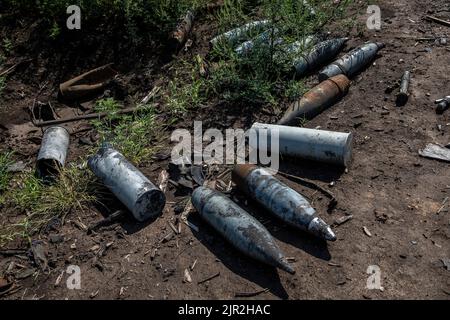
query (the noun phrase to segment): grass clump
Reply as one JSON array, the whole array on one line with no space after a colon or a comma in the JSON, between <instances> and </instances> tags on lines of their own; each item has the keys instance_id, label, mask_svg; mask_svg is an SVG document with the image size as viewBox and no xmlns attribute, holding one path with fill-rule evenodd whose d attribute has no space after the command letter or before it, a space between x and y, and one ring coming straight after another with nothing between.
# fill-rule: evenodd
<instances>
[{"instance_id":1,"label":"grass clump","mask_svg":"<svg viewBox=\"0 0 450 320\"><path fill-rule=\"evenodd\" d=\"M17 239L30 240L32 236L39 232L53 220L58 219L63 220L74 209L84 210L89 204L97 200L93 194L92 187L93 175L88 171L85 163L81 166L70 166L60 170L58 178L54 184L48 185L44 184L30 171L20 174L13 179L14 188L6 193L5 198L9 202L9 206L20 212L24 216L11 223L7 218L4 211L0 213L1 218L0 229L0 246Z\"/></svg>"},{"instance_id":2,"label":"grass clump","mask_svg":"<svg viewBox=\"0 0 450 320\"><path fill-rule=\"evenodd\" d=\"M12 163L12 153L10 152L0 153L0 195L7 189L11 176L7 169ZM1 199L0 202L1 204Z\"/></svg>"},{"instance_id":3,"label":"grass clump","mask_svg":"<svg viewBox=\"0 0 450 320\"><path fill-rule=\"evenodd\" d=\"M156 111L153 105L142 106L134 114L128 115L121 115L116 112L121 109L121 105L113 98L99 100L96 105L96 112L107 112L108 116L101 120L96 120L93 122L94 126L99 133L101 138L101 142L107 142L111 144L129 160L137 164L148 158L159 149L156 142L161 134L161 124L156 121Z\"/></svg>"},{"instance_id":4,"label":"grass clump","mask_svg":"<svg viewBox=\"0 0 450 320\"><path fill-rule=\"evenodd\" d=\"M248 32L245 38L240 39L239 43L222 41L213 47L210 57L217 62L212 72L210 83L213 91L217 93L221 99L234 103L239 102L259 106L267 104L272 105L285 98L295 98L301 95L304 87L302 82L297 83L291 76L292 60L297 53L285 51L286 46L294 42L319 33L325 24L334 18L341 15L351 0L342 1L338 4L333 4L325 0L308 1L300 0L262 0L250 11L248 7L248 1L234 0L226 0L223 8L216 16L219 22L221 32L227 31L252 21L263 20L269 20L269 25L261 29ZM244 54L238 54L235 50L238 44L245 40L255 40L263 32L267 32L267 40L254 41L252 50ZM298 93L295 92L294 87L298 87ZM304 51L310 49L305 46Z\"/></svg>"},{"instance_id":5,"label":"grass clump","mask_svg":"<svg viewBox=\"0 0 450 320\"><path fill-rule=\"evenodd\" d=\"M66 21L69 16L66 11L69 6L76 5L80 7L82 22L81 30L95 30L99 27L114 25L115 30L122 31L137 45L148 39L145 37L150 34L160 37L164 37L166 33L174 27L181 15L191 8L198 8L208 2L207 0L124 0L116 1L94 0L37 0L33 1L13 0L3 0L2 4L6 12L12 12L21 17L27 16L37 20L41 20L46 24L49 36L54 39L61 38L67 32Z\"/></svg>"}]
</instances>

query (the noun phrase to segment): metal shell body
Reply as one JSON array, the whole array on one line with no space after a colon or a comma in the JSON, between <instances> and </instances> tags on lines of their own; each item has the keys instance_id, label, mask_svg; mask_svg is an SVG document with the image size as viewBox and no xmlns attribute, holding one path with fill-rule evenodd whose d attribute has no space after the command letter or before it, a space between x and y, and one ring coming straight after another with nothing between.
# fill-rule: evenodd
<instances>
[{"instance_id":1,"label":"metal shell body","mask_svg":"<svg viewBox=\"0 0 450 320\"><path fill-rule=\"evenodd\" d=\"M161 214L166 202L164 193L146 178L139 170L126 160L124 156L117 151L109 147L103 147L93 156L89 158L88 165L93 172L132 213L136 220L143 221L153 218Z\"/></svg>"},{"instance_id":2,"label":"metal shell body","mask_svg":"<svg viewBox=\"0 0 450 320\"><path fill-rule=\"evenodd\" d=\"M70 142L70 134L64 127L54 126L55 127L50 127L45 130L37 159L37 173L40 178L45 178L46 176L56 174L58 168L64 167Z\"/></svg>"},{"instance_id":3,"label":"metal shell body","mask_svg":"<svg viewBox=\"0 0 450 320\"><path fill-rule=\"evenodd\" d=\"M233 180L237 185L241 189L266 209L280 219L297 228L311 233L321 238L333 241L337 239L328 225L322 220L316 216L316 212L305 198L296 191L282 183L267 171L252 165L239 165L235 167L232 176Z\"/></svg>"},{"instance_id":4,"label":"metal shell body","mask_svg":"<svg viewBox=\"0 0 450 320\"><path fill-rule=\"evenodd\" d=\"M321 83L310 90L299 100L293 103L288 109L283 117L278 123L280 125L294 125L299 123L303 118L308 120L313 118L324 110L331 106L348 93L350 82L348 78L344 75L337 75Z\"/></svg>"},{"instance_id":5,"label":"metal shell body","mask_svg":"<svg viewBox=\"0 0 450 320\"><path fill-rule=\"evenodd\" d=\"M348 38L340 38L338 39L333 39L324 41L316 45L306 54L301 56L294 61L294 65L295 73L296 77L300 77L311 71L316 69L324 64L328 61L335 57L342 49L344 45Z\"/></svg>"},{"instance_id":6,"label":"metal shell body","mask_svg":"<svg viewBox=\"0 0 450 320\"><path fill-rule=\"evenodd\" d=\"M342 57L323 69L319 74L319 81L324 81L324 80L339 74L344 74L348 77L352 77L359 72L369 64L375 57L378 51L384 47L384 43L368 43L358 47L346 54Z\"/></svg>"},{"instance_id":7,"label":"metal shell body","mask_svg":"<svg viewBox=\"0 0 450 320\"><path fill-rule=\"evenodd\" d=\"M260 34L253 39L252 40L248 40L244 42L235 49L235 51L238 55L243 56L244 56L250 53L256 45L257 46L265 45L267 46L271 44L271 43L275 46L280 44L284 41L281 39L276 39L274 38L278 32L278 30L276 29L269 29Z\"/></svg>"},{"instance_id":8,"label":"metal shell body","mask_svg":"<svg viewBox=\"0 0 450 320\"><path fill-rule=\"evenodd\" d=\"M202 217L218 232L236 248L245 254L259 261L272 266L278 267L290 273L294 273L292 267L286 262L284 257L271 235L262 224L224 195L216 191L206 187L199 187L192 193L192 203Z\"/></svg>"},{"instance_id":9,"label":"metal shell body","mask_svg":"<svg viewBox=\"0 0 450 320\"><path fill-rule=\"evenodd\" d=\"M254 21L246 24L240 27L236 28L217 36L209 42L214 46L223 41L225 41L231 44L234 44L247 36L250 32L254 32L256 30L260 30L269 24L269 20L264 20L260 21Z\"/></svg>"},{"instance_id":10,"label":"metal shell body","mask_svg":"<svg viewBox=\"0 0 450 320\"><path fill-rule=\"evenodd\" d=\"M271 144L272 140L272 131L276 129L279 140L279 152L284 155L341 166L349 167L352 157L352 148L353 134L305 128L255 123L251 129L255 131L258 137L257 141L250 140L250 147L257 149L267 147L269 152L272 148ZM262 137L267 137L267 143L262 143L258 140ZM267 131L267 135L260 134L261 131Z\"/></svg>"}]
</instances>

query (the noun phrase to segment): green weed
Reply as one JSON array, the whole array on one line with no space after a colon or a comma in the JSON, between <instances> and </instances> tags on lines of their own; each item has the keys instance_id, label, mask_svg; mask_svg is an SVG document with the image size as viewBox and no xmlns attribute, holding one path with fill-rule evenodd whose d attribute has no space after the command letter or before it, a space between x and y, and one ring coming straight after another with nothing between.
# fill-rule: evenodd
<instances>
[{"instance_id":1,"label":"green weed","mask_svg":"<svg viewBox=\"0 0 450 320\"><path fill-rule=\"evenodd\" d=\"M29 239L49 224L54 218L63 219L74 209L84 210L88 204L96 201L92 187L93 176L87 168L85 163L82 167L70 166L61 170L57 179L53 185L45 185L37 178L32 171L24 172L13 179L14 188L7 192L8 205L24 216L13 222L10 222L4 211L0 213L1 218L0 229L0 246L16 239Z\"/></svg>"}]
</instances>

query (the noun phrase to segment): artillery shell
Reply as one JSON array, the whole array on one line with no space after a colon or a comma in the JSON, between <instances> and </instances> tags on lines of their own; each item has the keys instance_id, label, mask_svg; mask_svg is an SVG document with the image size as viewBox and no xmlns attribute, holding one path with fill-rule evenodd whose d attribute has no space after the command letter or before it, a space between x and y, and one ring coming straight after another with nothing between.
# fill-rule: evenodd
<instances>
[{"instance_id":1,"label":"artillery shell","mask_svg":"<svg viewBox=\"0 0 450 320\"><path fill-rule=\"evenodd\" d=\"M254 21L246 24L240 27L236 28L217 36L209 42L214 46L223 41L225 41L231 44L234 44L240 40L248 36L249 33L262 29L269 24L269 20L264 20L260 21Z\"/></svg>"},{"instance_id":2,"label":"artillery shell","mask_svg":"<svg viewBox=\"0 0 450 320\"><path fill-rule=\"evenodd\" d=\"M299 100L295 102L290 106L281 120L276 124L283 125L289 125L298 124L303 118L308 120L313 118L327 108L331 106L344 96L347 94L350 84L349 79L344 75L338 75L326 80L310 90Z\"/></svg>"},{"instance_id":3,"label":"artillery shell","mask_svg":"<svg viewBox=\"0 0 450 320\"><path fill-rule=\"evenodd\" d=\"M316 212L304 197L278 180L265 170L252 165L238 165L233 169L232 178L238 187L270 212L282 220L297 228L310 233L320 238L332 241L336 241L336 236L329 226L320 218L316 216Z\"/></svg>"},{"instance_id":4,"label":"artillery shell","mask_svg":"<svg viewBox=\"0 0 450 320\"><path fill-rule=\"evenodd\" d=\"M180 50L187 40L193 26L195 17L195 12L189 9L186 14L179 24L178 24L176 28L172 33L169 38L168 45L172 51L176 51Z\"/></svg>"},{"instance_id":5,"label":"artillery shell","mask_svg":"<svg viewBox=\"0 0 450 320\"><path fill-rule=\"evenodd\" d=\"M51 179L51 177L55 176L60 168L64 167L70 141L70 134L65 128L58 126L54 126L45 130L40 150L37 158L36 171L38 177L42 179Z\"/></svg>"},{"instance_id":6,"label":"artillery shell","mask_svg":"<svg viewBox=\"0 0 450 320\"><path fill-rule=\"evenodd\" d=\"M296 273L295 272L282 253L272 237L265 227L258 221L232 201L224 195L216 191L206 187L199 187L192 193L192 203L202 217L217 231L235 247L243 253L259 261L272 266L277 267L292 274Z\"/></svg>"},{"instance_id":7,"label":"artillery shell","mask_svg":"<svg viewBox=\"0 0 450 320\"><path fill-rule=\"evenodd\" d=\"M252 50L255 46L256 45L270 45L272 41L272 45L277 45L281 44L283 40L281 39L273 39L276 34L277 34L278 30L276 29L270 29L272 30L267 30L260 34L256 37L254 39L250 40L244 42L235 49L235 51L238 55L242 56L247 54L252 51Z\"/></svg>"},{"instance_id":8,"label":"artillery shell","mask_svg":"<svg viewBox=\"0 0 450 320\"><path fill-rule=\"evenodd\" d=\"M352 148L353 134L313 129L275 125L256 123L250 129L255 131L258 137L257 141L250 140L250 146L255 149L267 149L262 151L266 152L272 149L272 141L273 131L275 130L278 137L278 149L281 154L289 156L341 166L348 167L352 158ZM261 143L261 137L267 138L267 143ZM261 135L261 131L267 131L265 135Z\"/></svg>"},{"instance_id":9,"label":"artillery shell","mask_svg":"<svg viewBox=\"0 0 450 320\"><path fill-rule=\"evenodd\" d=\"M405 71L402 77L399 92L397 95L397 103L401 105L403 105L407 102L409 94L408 92L411 75L409 71Z\"/></svg>"},{"instance_id":10,"label":"artillery shell","mask_svg":"<svg viewBox=\"0 0 450 320\"><path fill-rule=\"evenodd\" d=\"M164 193L152 183L119 152L109 147L104 146L93 156L89 158L88 165L93 172L132 213L135 218L141 222L157 216L161 214L164 207L166 199Z\"/></svg>"},{"instance_id":11,"label":"artillery shell","mask_svg":"<svg viewBox=\"0 0 450 320\"><path fill-rule=\"evenodd\" d=\"M300 77L311 71L316 69L328 61L333 58L339 53L346 42L349 38L340 38L338 39L333 39L322 42L314 46L309 52L304 55L300 53L300 57L297 57L293 64L294 65L295 73L296 77Z\"/></svg>"},{"instance_id":12,"label":"artillery shell","mask_svg":"<svg viewBox=\"0 0 450 320\"><path fill-rule=\"evenodd\" d=\"M375 57L378 51L384 47L384 43L368 43L356 48L323 69L319 74L319 81L323 81L331 77L341 74L343 74L350 78L359 72L369 64Z\"/></svg>"}]
</instances>

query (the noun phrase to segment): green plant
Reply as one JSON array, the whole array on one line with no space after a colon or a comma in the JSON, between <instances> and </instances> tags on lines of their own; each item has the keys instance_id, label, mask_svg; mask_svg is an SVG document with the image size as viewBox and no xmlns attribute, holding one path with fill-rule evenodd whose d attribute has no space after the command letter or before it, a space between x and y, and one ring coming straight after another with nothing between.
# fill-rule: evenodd
<instances>
[{"instance_id":1,"label":"green plant","mask_svg":"<svg viewBox=\"0 0 450 320\"><path fill-rule=\"evenodd\" d=\"M15 187L7 192L7 198L11 207L16 208L24 217L15 217L13 222L8 221L5 212L0 212L0 246L15 239L29 239L35 234L39 232L51 221L56 218L63 219L74 209L84 210L87 205L96 201L96 197L93 191L93 176L84 163L82 166L70 166L64 169L60 170L58 178L53 185L45 185L38 179L34 175L31 171L25 172L17 176L14 180Z\"/></svg>"},{"instance_id":2,"label":"green plant","mask_svg":"<svg viewBox=\"0 0 450 320\"><path fill-rule=\"evenodd\" d=\"M1 98L4 88L5 90L6 84L6 77L4 76L2 77L0 77L0 96Z\"/></svg>"},{"instance_id":3,"label":"green plant","mask_svg":"<svg viewBox=\"0 0 450 320\"><path fill-rule=\"evenodd\" d=\"M156 120L156 113L153 106L141 106L139 111L131 115L121 115L116 112L121 108L118 102L111 98L99 100L96 105L96 112L107 112L108 116L101 120L97 120L93 121L94 126L101 136L101 141L110 143L122 153L126 157L134 163L138 163L150 157L152 153L158 150L157 138L161 135L160 124Z\"/></svg>"},{"instance_id":4,"label":"green plant","mask_svg":"<svg viewBox=\"0 0 450 320\"><path fill-rule=\"evenodd\" d=\"M5 38L2 45L3 49L8 56L11 52L13 47L13 44L11 40L7 38Z\"/></svg>"},{"instance_id":5,"label":"green plant","mask_svg":"<svg viewBox=\"0 0 450 320\"><path fill-rule=\"evenodd\" d=\"M11 159L12 153L8 152L6 152L0 154L0 195L7 187L11 176L7 169L8 169L8 166L12 164L12 160Z\"/></svg>"}]
</instances>

